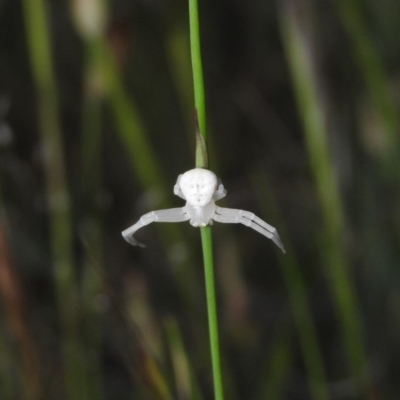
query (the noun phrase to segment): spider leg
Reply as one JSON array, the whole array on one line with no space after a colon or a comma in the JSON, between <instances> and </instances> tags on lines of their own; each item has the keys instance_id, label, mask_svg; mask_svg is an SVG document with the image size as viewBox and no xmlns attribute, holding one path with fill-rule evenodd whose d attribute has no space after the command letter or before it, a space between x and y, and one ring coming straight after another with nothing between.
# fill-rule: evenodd
<instances>
[{"instance_id":1,"label":"spider leg","mask_svg":"<svg viewBox=\"0 0 400 400\"><path fill-rule=\"evenodd\" d=\"M137 230L153 222L181 222L189 220L190 218L186 211L185 207L181 208L175 208L163 210L153 211L142 216L137 223L136 223L122 232L122 235L127 242L133 245L137 245L142 247L146 247L136 240L133 235Z\"/></svg>"},{"instance_id":2,"label":"spider leg","mask_svg":"<svg viewBox=\"0 0 400 400\"><path fill-rule=\"evenodd\" d=\"M217 189L214 194L214 201L217 201L225 197L227 193L227 192L220 180L219 181L217 187Z\"/></svg>"},{"instance_id":3,"label":"spider leg","mask_svg":"<svg viewBox=\"0 0 400 400\"><path fill-rule=\"evenodd\" d=\"M229 223L240 223L249 227L255 230L270 239L281 249L283 253L286 253L285 249L276 229L252 213L247 211L217 207L213 218L216 222Z\"/></svg>"},{"instance_id":4,"label":"spider leg","mask_svg":"<svg viewBox=\"0 0 400 400\"><path fill-rule=\"evenodd\" d=\"M179 184L180 179L182 175L182 174L178 176L176 184L175 183L174 188L173 190L174 194L180 197L185 200L187 200L186 199L181 190Z\"/></svg>"}]
</instances>

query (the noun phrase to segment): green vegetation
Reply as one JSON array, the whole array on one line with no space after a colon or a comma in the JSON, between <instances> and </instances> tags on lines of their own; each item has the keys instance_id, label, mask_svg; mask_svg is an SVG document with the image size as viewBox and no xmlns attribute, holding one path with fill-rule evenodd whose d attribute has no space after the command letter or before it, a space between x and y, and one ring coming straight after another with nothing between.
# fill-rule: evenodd
<instances>
[{"instance_id":1,"label":"green vegetation","mask_svg":"<svg viewBox=\"0 0 400 400\"><path fill-rule=\"evenodd\" d=\"M376 399L398 399L400 317L398 313L400 216L399 119L400 3L395 0L334 0L323 7L309 0L237 2L144 2L124 0L2 0L0 6L0 398L6 400L169 400ZM213 169L229 192L220 204L253 212L277 228L288 252L283 256L268 239L239 224L218 224L198 230L187 224L152 224L137 232L146 249L130 247L121 237L121 231L151 210L183 206L182 200L172 195L177 176L195 166Z\"/></svg>"}]
</instances>

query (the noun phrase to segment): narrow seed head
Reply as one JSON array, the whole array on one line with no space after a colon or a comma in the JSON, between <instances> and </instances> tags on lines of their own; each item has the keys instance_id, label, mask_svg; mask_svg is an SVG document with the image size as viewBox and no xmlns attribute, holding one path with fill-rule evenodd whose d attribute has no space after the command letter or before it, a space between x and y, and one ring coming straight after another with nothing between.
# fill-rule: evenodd
<instances>
[{"instance_id":1,"label":"narrow seed head","mask_svg":"<svg viewBox=\"0 0 400 400\"><path fill-rule=\"evenodd\" d=\"M106 24L106 8L103 0L72 0L72 13L74 22L79 33L84 39L90 39L98 36L105 32Z\"/></svg>"}]
</instances>

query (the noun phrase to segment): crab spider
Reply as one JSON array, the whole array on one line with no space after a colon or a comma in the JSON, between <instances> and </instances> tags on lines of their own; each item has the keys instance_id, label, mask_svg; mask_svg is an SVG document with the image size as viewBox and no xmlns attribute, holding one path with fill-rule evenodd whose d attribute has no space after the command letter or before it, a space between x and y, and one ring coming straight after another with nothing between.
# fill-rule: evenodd
<instances>
[{"instance_id":1,"label":"crab spider","mask_svg":"<svg viewBox=\"0 0 400 400\"><path fill-rule=\"evenodd\" d=\"M144 246L132 236L137 230L153 222L181 222L189 220L191 225L195 227L203 227L211 224L215 221L223 223L241 223L255 230L270 239L285 253L284 247L276 229L250 212L242 210L232 209L219 207L214 203L226 196L226 191L220 180L213 172L202 168L195 168L184 173L179 176L174 187L174 194L187 201L185 206L180 208L174 208L163 210L153 211L142 216L138 222L122 232L122 235L127 242L133 245Z\"/></svg>"}]
</instances>

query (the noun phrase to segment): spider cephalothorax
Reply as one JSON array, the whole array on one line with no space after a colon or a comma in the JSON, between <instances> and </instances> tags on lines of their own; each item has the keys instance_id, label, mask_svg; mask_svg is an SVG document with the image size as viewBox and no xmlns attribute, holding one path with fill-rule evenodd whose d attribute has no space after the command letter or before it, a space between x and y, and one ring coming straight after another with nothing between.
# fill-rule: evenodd
<instances>
[{"instance_id":1,"label":"spider cephalothorax","mask_svg":"<svg viewBox=\"0 0 400 400\"><path fill-rule=\"evenodd\" d=\"M174 194L186 200L185 206L181 208L175 208L164 210L153 211L147 214L143 215L137 223L122 232L123 238L133 245L141 245L132 235L140 228L153 222L181 222L189 220L191 225L198 227L202 227L211 224L215 221L223 223L241 223L252 228L273 241L284 253L285 251L284 247L275 228L265 222L250 212L236 209L223 208L216 206L215 201L225 197L226 191L220 181L214 173L208 170L201 168L196 168L186 172L178 177L177 181L174 187Z\"/></svg>"}]
</instances>

